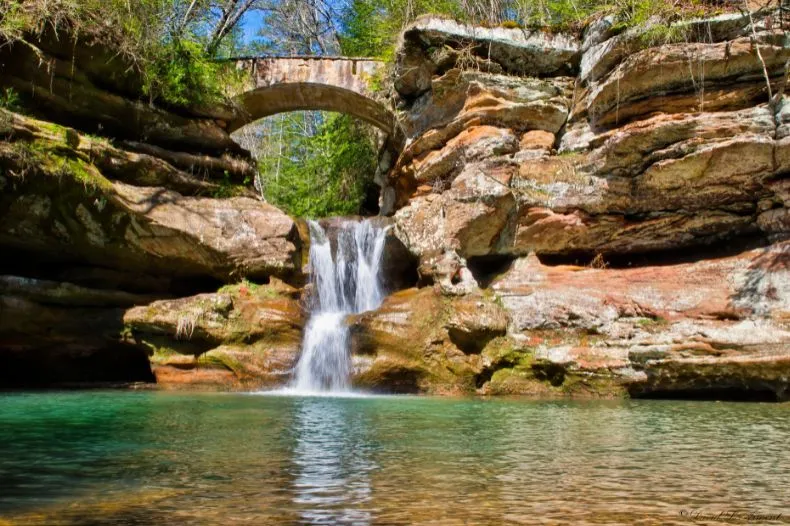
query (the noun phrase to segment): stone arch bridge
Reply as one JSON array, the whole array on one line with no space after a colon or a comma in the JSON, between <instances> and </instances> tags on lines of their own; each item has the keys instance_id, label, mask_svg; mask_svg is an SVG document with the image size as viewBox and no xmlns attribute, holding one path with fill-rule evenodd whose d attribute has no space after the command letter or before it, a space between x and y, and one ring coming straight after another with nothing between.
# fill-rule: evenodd
<instances>
[{"instance_id":1,"label":"stone arch bridge","mask_svg":"<svg viewBox=\"0 0 790 526\"><path fill-rule=\"evenodd\" d=\"M349 114L371 124L387 134L387 146L389 150L399 150L403 142L403 136L395 116L388 105L375 96L371 87L383 72L384 62L364 58L282 56L278 57L245 58L234 59L237 69L248 72L252 80L252 89L236 97L236 101L245 110L243 116L229 123L230 132L261 118L279 113L306 110L334 111Z\"/></svg>"}]
</instances>

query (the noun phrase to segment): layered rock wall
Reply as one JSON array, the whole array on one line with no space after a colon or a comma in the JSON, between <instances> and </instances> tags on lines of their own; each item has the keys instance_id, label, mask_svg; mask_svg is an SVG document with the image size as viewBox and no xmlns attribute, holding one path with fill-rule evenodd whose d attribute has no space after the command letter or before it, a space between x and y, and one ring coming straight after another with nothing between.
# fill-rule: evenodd
<instances>
[{"instance_id":1,"label":"layered rock wall","mask_svg":"<svg viewBox=\"0 0 790 526\"><path fill-rule=\"evenodd\" d=\"M0 90L14 89L27 116L0 109L0 320L0 386L150 382L158 380L161 385L191 384L227 388L267 384L279 369L287 370L296 356L302 312L297 300L275 283L302 284L303 244L296 221L261 200L248 184L257 172L250 156L233 141L227 131L227 122L239 116L231 106L204 108L154 104L143 98L141 79L121 55L87 41L44 32L27 42L0 46ZM183 304L203 304L221 302L225 322L237 328L207 339L192 333L215 316ZM169 325L159 316L139 317L135 308L151 304L153 309L183 314ZM231 290L219 287L249 279L251 285ZM155 302L186 296L175 306ZM282 317L294 326L286 329L277 324Z\"/></svg>"},{"instance_id":2,"label":"layered rock wall","mask_svg":"<svg viewBox=\"0 0 790 526\"><path fill-rule=\"evenodd\" d=\"M782 98L770 104L758 46L776 94L790 56L784 28L769 22L769 13L756 21L754 39L746 15L725 15L705 22L684 23L685 41L651 47L644 30L611 36L604 20L590 26L583 42L560 35L539 37L517 29L477 30L431 19L418 23L405 32L397 85L410 142L392 174L382 200L387 212L393 213L415 254L451 249L464 258L489 255L523 256L528 254L594 257L657 252L714 244L742 235L780 238L788 229L783 175L787 170L787 105Z\"/></svg>"},{"instance_id":3,"label":"layered rock wall","mask_svg":"<svg viewBox=\"0 0 790 526\"><path fill-rule=\"evenodd\" d=\"M421 282L434 290L389 298L380 311L355 322L362 349L382 348L378 354L360 350L361 378L378 369L400 372L416 390L480 392L490 394L704 396L786 399L790 377L790 320L788 162L788 98L782 96L790 53L787 21L778 13L726 14L706 20L680 22L671 28L672 40L659 40L657 27L637 28L616 34L611 20L601 18L587 27L581 39L520 30L476 28L433 18L418 21L404 33L394 80L409 141L382 195L383 209L394 216L397 233L420 263ZM498 305L507 317L507 331L471 353L454 344L432 308L423 305L430 294L449 305L463 297ZM413 332L423 318L430 320L424 342ZM439 371L459 370L450 383Z\"/></svg>"}]
</instances>

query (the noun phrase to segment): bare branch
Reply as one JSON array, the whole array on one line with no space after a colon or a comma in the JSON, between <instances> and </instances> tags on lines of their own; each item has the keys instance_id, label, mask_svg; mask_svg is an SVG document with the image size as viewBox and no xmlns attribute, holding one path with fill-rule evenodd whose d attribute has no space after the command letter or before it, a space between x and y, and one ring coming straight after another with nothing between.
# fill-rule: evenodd
<instances>
[{"instance_id":1,"label":"bare branch","mask_svg":"<svg viewBox=\"0 0 790 526\"><path fill-rule=\"evenodd\" d=\"M256 0L244 0L241 2L238 0L228 0L224 7L219 21L206 48L207 53L214 55L225 36L234 28L241 18L253 5Z\"/></svg>"},{"instance_id":2,"label":"bare branch","mask_svg":"<svg viewBox=\"0 0 790 526\"><path fill-rule=\"evenodd\" d=\"M744 8L748 16L751 33L751 39L756 51L756 53L760 62L767 87L769 103L773 105L774 100L772 92L771 83L766 63L762 55L759 45L756 31L751 11L749 9L747 0L744 0Z\"/></svg>"}]
</instances>

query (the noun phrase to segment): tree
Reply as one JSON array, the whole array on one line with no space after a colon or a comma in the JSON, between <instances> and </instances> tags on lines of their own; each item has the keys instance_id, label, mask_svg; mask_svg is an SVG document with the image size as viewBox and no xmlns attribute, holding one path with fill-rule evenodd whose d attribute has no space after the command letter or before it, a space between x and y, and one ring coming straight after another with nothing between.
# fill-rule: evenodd
<instances>
[{"instance_id":1,"label":"tree","mask_svg":"<svg viewBox=\"0 0 790 526\"><path fill-rule=\"evenodd\" d=\"M256 153L259 159L260 175L258 186L267 200L294 216L315 218L333 215L363 214L365 201L373 186L372 180L377 162L377 150L369 128L346 115L317 112L297 112L266 118L252 130L242 134L241 142Z\"/></svg>"},{"instance_id":2,"label":"tree","mask_svg":"<svg viewBox=\"0 0 790 526\"><path fill-rule=\"evenodd\" d=\"M340 0L267 0L261 9L265 14L259 36L262 40L260 46L271 53L313 55L331 55L339 52L337 23L339 19Z\"/></svg>"},{"instance_id":3,"label":"tree","mask_svg":"<svg viewBox=\"0 0 790 526\"><path fill-rule=\"evenodd\" d=\"M219 9L220 15L211 32L206 47L207 55L214 56L222 41L239 22L244 15L255 5L256 0L226 0L220 4ZM190 12L193 5L197 3L195 0L191 1Z\"/></svg>"}]
</instances>

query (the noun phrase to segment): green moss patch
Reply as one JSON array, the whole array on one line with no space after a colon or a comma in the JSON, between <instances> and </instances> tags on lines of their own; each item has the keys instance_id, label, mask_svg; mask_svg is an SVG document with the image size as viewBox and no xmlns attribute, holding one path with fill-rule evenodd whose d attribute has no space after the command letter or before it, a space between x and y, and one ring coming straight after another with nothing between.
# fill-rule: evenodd
<instances>
[{"instance_id":1,"label":"green moss patch","mask_svg":"<svg viewBox=\"0 0 790 526\"><path fill-rule=\"evenodd\" d=\"M73 149L65 144L65 130L63 142L58 142L46 139L38 139L31 141L20 141L9 144L6 148L7 154L17 163L18 169L9 173L23 179L27 174L34 172L60 179L66 178L80 184L87 190L107 192L112 191L112 185L90 161L86 155Z\"/></svg>"},{"instance_id":2,"label":"green moss patch","mask_svg":"<svg viewBox=\"0 0 790 526\"><path fill-rule=\"evenodd\" d=\"M256 284L245 278L238 282L222 286L217 292L224 294L228 294L234 297L254 296L262 299L283 297L283 295L277 288L265 285Z\"/></svg>"}]
</instances>

